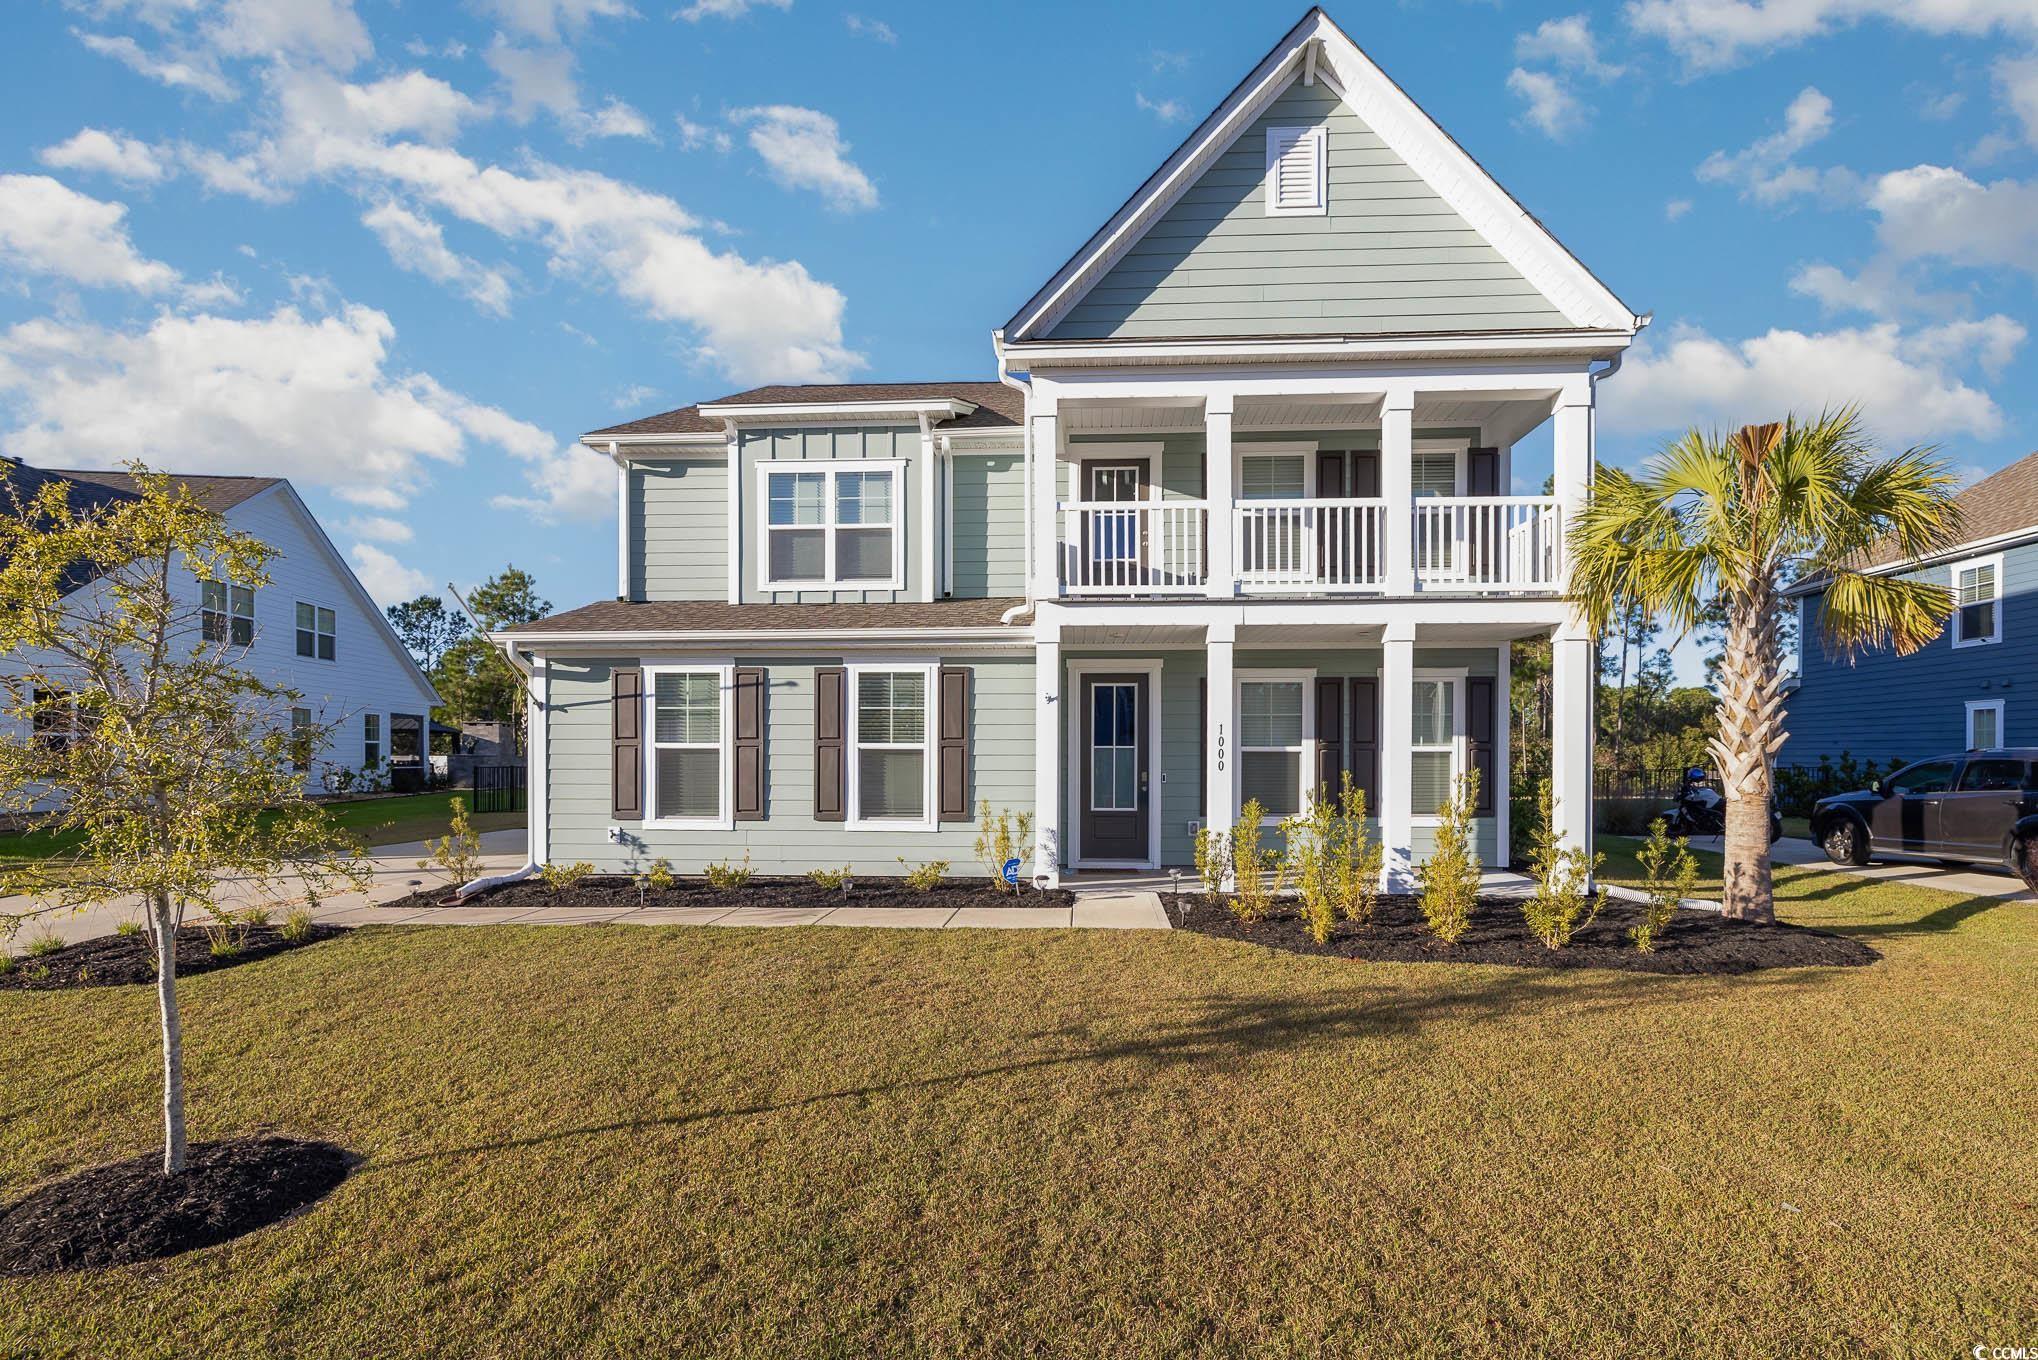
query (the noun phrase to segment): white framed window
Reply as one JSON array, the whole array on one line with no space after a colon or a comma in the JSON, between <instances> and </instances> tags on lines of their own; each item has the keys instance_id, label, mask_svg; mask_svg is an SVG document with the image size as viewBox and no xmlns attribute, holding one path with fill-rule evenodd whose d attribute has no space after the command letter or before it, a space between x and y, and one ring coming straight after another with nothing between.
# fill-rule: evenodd
<instances>
[{"instance_id":1,"label":"white framed window","mask_svg":"<svg viewBox=\"0 0 2038 1360\"><path fill-rule=\"evenodd\" d=\"M329 661L336 660L336 614L334 610L308 602L298 601L295 607L296 637L296 653L298 657Z\"/></svg>"},{"instance_id":2,"label":"white framed window","mask_svg":"<svg viewBox=\"0 0 2038 1360\"><path fill-rule=\"evenodd\" d=\"M1466 765L1463 739L1465 675L1463 671L1417 671L1413 679L1410 774L1410 805L1414 825L1435 825L1439 820L1439 810L1448 802Z\"/></svg>"},{"instance_id":3,"label":"white framed window","mask_svg":"<svg viewBox=\"0 0 2038 1360\"><path fill-rule=\"evenodd\" d=\"M645 763L647 826L666 829L732 829L733 750L726 703L733 688L733 666L721 664L669 664L644 667L648 757Z\"/></svg>"},{"instance_id":4,"label":"white framed window","mask_svg":"<svg viewBox=\"0 0 2038 1360\"><path fill-rule=\"evenodd\" d=\"M2001 700L1982 701L1968 701L1965 706L1966 714L1966 750L1988 750L2003 747L2005 701Z\"/></svg>"},{"instance_id":5,"label":"white framed window","mask_svg":"<svg viewBox=\"0 0 2038 1360\"><path fill-rule=\"evenodd\" d=\"M1303 809L1309 791L1309 748L1314 736L1314 707L1308 700L1313 671L1244 671L1237 678L1237 721L1235 799L1238 809L1257 798L1269 824Z\"/></svg>"},{"instance_id":6,"label":"white framed window","mask_svg":"<svg viewBox=\"0 0 2038 1360\"><path fill-rule=\"evenodd\" d=\"M1466 444L1455 441L1418 440L1413 443L1411 453L1411 493L1415 498L1436 497L1456 497L1464 495Z\"/></svg>"},{"instance_id":7,"label":"white framed window","mask_svg":"<svg viewBox=\"0 0 2038 1360\"><path fill-rule=\"evenodd\" d=\"M383 757L382 716L378 713L365 713L363 717L363 768L374 768L381 765Z\"/></svg>"},{"instance_id":8,"label":"white framed window","mask_svg":"<svg viewBox=\"0 0 2038 1360\"><path fill-rule=\"evenodd\" d=\"M2001 641L2001 593L2002 559L2000 554L1957 564L1952 568L1952 583L1956 607L1952 645L1958 647L1991 644Z\"/></svg>"},{"instance_id":9,"label":"white framed window","mask_svg":"<svg viewBox=\"0 0 2038 1360\"><path fill-rule=\"evenodd\" d=\"M254 639L254 588L218 581L200 581L202 634L205 641L243 647L251 646Z\"/></svg>"},{"instance_id":10,"label":"white framed window","mask_svg":"<svg viewBox=\"0 0 2038 1360\"><path fill-rule=\"evenodd\" d=\"M1266 130L1264 195L1267 215L1327 215L1327 129L1320 125L1312 127L1270 127Z\"/></svg>"},{"instance_id":11,"label":"white framed window","mask_svg":"<svg viewBox=\"0 0 2038 1360\"><path fill-rule=\"evenodd\" d=\"M847 666L850 758L848 762L849 830L935 830L937 763L933 748L937 727L932 708L937 693L935 664L886 662Z\"/></svg>"},{"instance_id":12,"label":"white framed window","mask_svg":"<svg viewBox=\"0 0 2038 1360\"><path fill-rule=\"evenodd\" d=\"M903 555L899 505L904 483L904 460L841 460L809 463L783 461L763 464L759 469L762 516L762 585L766 588L846 588L895 589L903 587Z\"/></svg>"}]
</instances>

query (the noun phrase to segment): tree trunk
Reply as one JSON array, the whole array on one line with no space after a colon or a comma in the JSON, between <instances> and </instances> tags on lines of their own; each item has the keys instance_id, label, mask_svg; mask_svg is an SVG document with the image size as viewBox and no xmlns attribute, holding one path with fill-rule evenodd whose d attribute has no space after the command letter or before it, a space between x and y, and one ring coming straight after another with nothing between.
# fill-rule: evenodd
<instances>
[{"instance_id":1,"label":"tree trunk","mask_svg":"<svg viewBox=\"0 0 2038 1360\"><path fill-rule=\"evenodd\" d=\"M157 993L159 1004L164 1071L163 1104L165 1135L163 1174L176 1175L185 1170L187 1146L183 1091L180 1018L176 993L176 943L177 923L168 894L157 893L150 905L155 924L158 967Z\"/></svg>"},{"instance_id":2,"label":"tree trunk","mask_svg":"<svg viewBox=\"0 0 2038 1360\"><path fill-rule=\"evenodd\" d=\"M1729 602L1725 653L1720 669L1719 734L1709 743L1724 784L1725 816L1724 915L1768 924L1774 921L1773 883L1770 853L1771 759L1782 744L1780 652L1773 586L1763 581Z\"/></svg>"}]
</instances>

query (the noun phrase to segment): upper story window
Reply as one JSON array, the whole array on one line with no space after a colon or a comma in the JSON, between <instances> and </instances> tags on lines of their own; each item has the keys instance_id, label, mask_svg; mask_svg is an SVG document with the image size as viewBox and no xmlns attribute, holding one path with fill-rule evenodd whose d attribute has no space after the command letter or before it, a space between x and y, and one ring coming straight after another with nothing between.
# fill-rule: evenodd
<instances>
[{"instance_id":1,"label":"upper story window","mask_svg":"<svg viewBox=\"0 0 2038 1360\"><path fill-rule=\"evenodd\" d=\"M1952 573L1956 607L1953 641L1955 647L1995 643L2001 640L2000 604L2002 559L1997 555L1955 565Z\"/></svg>"},{"instance_id":2,"label":"upper story window","mask_svg":"<svg viewBox=\"0 0 2038 1360\"><path fill-rule=\"evenodd\" d=\"M1267 215L1327 215L1327 130L1321 126L1309 127L1271 127L1266 130L1265 202Z\"/></svg>"},{"instance_id":3,"label":"upper story window","mask_svg":"<svg viewBox=\"0 0 2038 1360\"><path fill-rule=\"evenodd\" d=\"M1458 470L1460 451L1454 446L1425 446L1418 444L1411 454L1411 494L1416 497L1453 497L1459 494Z\"/></svg>"},{"instance_id":4,"label":"upper story window","mask_svg":"<svg viewBox=\"0 0 2038 1360\"><path fill-rule=\"evenodd\" d=\"M202 634L205 641L243 647L250 646L254 638L254 589L217 581L201 581L201 616Z\"/></svg>"},{"instance_id":5,"label":"upper story window","mask_svg":"<svg viewBox=\"0 0 2038 1360\"><path fill-rule=\"evenodd\" d=\"M299 600L295 607L296 631L296 656L331 661L336 658L336 615L334 610Z\"/></svg>"},{"instance_id":6,"label":"upper story window","mask_svg":"<svg viewBox=\"0 0 2038 1360\"><path fill-rule=\"evenodd\" d=\"M903 583L897 505L903 463L860 461L781 466L762 467L764 522L763 586L767 587L815 587L899 588Z\"/></svg>"}]
</instances>

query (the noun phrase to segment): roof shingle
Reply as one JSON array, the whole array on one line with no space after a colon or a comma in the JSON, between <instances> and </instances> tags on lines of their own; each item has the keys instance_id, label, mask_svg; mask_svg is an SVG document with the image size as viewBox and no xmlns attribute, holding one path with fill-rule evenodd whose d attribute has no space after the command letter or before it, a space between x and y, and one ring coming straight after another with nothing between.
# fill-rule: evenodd
<instances>
[{"instance_id":1,"label":"roof shingle","mask_svg":"<svg viewBox=\"0 0 2038 1360\"><path fill-rule=\"evenodd\" d=\"M1979 542L2038 528L2038 452L2033 453L1966 489L1956 500L1962 515L1960 542ZM1870 566L1884 566L1901 559L1893 540L1876 547L1870 558Z\"/></svg>"},{"instance_id":2,"label":"roof shingle","mask_svg":"<svg viewBox=\"0 0 2038 1360\"><path fill-rule=\"evenodd\" d=\"M692 633L763 632L838 629L974 629L1000 627L1002 615L1025 601L1018 597L901 603L731 604L724 601L600 601L503 630L508 635L538 637L555 633Z\"/></svg>"},{"instance_id":3,"label":"roof shingle","mask_svg":"<svg viewBox=\"0 0 2038 1360\"><path fill-rule=\"evenodd\" d=\"M767 385L590 432L583 437L624 440L633 435L720 433L721 423L701 417L699 405L856 403L953 398L975 403L978 410L958 419L940 422L940 429L1019 428L1024 419L1024 396L1018 390L996 381L940 381L920 383Z\"/></svg>"}]
</instances>

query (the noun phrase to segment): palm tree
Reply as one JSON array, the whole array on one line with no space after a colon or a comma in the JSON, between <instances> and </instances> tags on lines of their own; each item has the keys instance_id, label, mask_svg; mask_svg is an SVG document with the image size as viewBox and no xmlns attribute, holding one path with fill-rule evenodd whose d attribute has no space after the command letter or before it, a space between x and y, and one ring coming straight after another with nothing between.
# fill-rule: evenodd
<instances>
[{"instance_id":1,"label":"palm tree","mask_svg":"<svg viewBox=\"0 0 2038 1360\"><path fill-rule=\"evenodd\" d=\"M1589 503L1569 531L1573 599L1597 631L1627 607L1640 606L1685 633L1716 600L1724 608L1726 635L1717 709L1720 730L1708 743L1725 788L1726 915L1765 922L1774 920L1769 838L1771 763L1787 737L1782 728L1782 590L1797 580L1826 581L1821 619L1823 646L1839 656L1886 644L1907 655L1937 637L1953 606L1946 586L1865 571L1870 549L1887 541L1908 561L1956 542L1959 524L1954 478L1928 447L1878 459L1853 408L1808 420L1749 426L1725 438L1693 429L1651 460L1639 475L1601 468Z\"/></svg>"}]
</instances>

